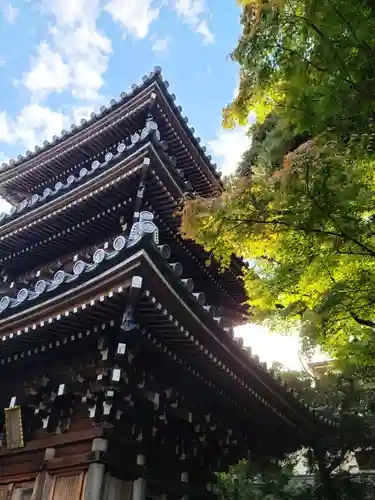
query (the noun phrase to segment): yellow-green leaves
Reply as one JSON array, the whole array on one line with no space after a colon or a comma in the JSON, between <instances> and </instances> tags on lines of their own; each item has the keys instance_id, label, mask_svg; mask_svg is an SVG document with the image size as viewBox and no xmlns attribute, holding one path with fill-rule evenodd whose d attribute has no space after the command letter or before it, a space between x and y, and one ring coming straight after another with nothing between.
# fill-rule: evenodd
<instances>
[{"instance_id":1,"label":"yellow-green leaves","mask_svg":"<svg viewBox=\"0 0 375 500\"><path fill-rule=\"evenodd\" d=\"M246 152L236 175L228 181L227 192L217 199L189 201L185 209L182 229L185 235L197 239L225 266L234 252L253 262L253 266L244 276L250 303L254 306L254 320L289 325L300 324L305 345L320 344L335 355L375 363L373 356L360 355L358 345L348 341L353 338L361 339L364 348L375 349L372 332L375 326L375 71L373 62L375 54L375 9L371 0L287 0L243 0L242 35L232 56L240 65L240 83L238 95L223 112L224 127L246 122L250 111L256 111L258 123L254 128L251 148Z\"/></svg>"},{"instance_id":2,"label":"yellow-green leaves","mask_svg":"<svg viewBox=\"0 0 375 500\"><path fill-rule=\"evenodd\" d=\"M369 0L360 0L354 3L347 0L291 0L287 2L278 0L240 1L243 8L242 22L243 33L233 54L233 59L241 65L239 94L225 111L224 125L232 125L236 121L243 123L250 111L255 110L261 121L271 110L286 118L298 132L308 132L314 136L332 129L341 137L348 137L348 132L366 131L373 118L375 97L374 88L375 74L371 62L374 55L375 35L375 23L373 6L371 10Z\"/></svg>"},{"instance_id":3,"label":"yellow-green leaves","mask_svg":"<svg viewBox=\"0 0 375 500\"><path fill-rule=\"evenodd\" d=\"M356 149L344 147L337 142L328 142L322 137L302 142L286 159L284 155L268 157L258 143L253 146L257 150L251 167L252 175L244 178L240 175L231 178L226 192L220 198L189 201L185 208L182 228L185 235L194 238L204 245L224 266L229 264L232 253L240 255L252 263L244 278L249 300L254 312L254 321L285 324L285 329L300 323L307 345L319 344L335 355L350 351L349 338L375 326L375 234L372 216L374 212L373 162L359 145ZM263 145L268 144L269 133L275 141L283 138L273 131L281 123L276 120L262 137ZM283 152L283 147L276 147L276 151Z\"/></svg>"}]
</instances>

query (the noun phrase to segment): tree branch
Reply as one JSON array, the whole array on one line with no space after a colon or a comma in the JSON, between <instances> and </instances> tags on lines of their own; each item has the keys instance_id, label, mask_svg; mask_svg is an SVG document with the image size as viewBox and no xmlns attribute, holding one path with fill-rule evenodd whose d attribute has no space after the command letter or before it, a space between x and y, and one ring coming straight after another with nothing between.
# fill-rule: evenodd
<instances>
[{"instance_id":1,"label":"tree branch","mask_svg":"<svg viewBox=\"0 0 375 500\"><path fill-rule=\"evenodd\" d=\"M332 43L330 43L333 48L333 52L338 61L340 61L341 64L343 68L346 72L347 76L346 78L342 78L358 93L360 93L360 90L352 79L350 74L346 70L346 65L345 61L343 61L338 52L335 48ZM296 18L302 20L312 28L322 39L330 41L329 37L328 37L313 23L307 18L303 16L295 15Z\"/></svg>"},{"instance_id":2,"label":"tree branch","mask_svg":"<svg viewBox=\"0 0 375 500\"><path fill-rule=\"evenodd\" d=\"M340 11L334 4L332 0L328 0L328 2L331 6L337 15L347 26L349 30L352 34L355 40L358 42L359 46L361 46L367 50L365 51L371 51L371 47L364 41L364 42L360 41L352 25L346 17Z\"/></svg>"},{"instance_id":3,"label":"tree branch","mask_svg":"<svg viewBox=\"0 0 375 500\"><path fill-rule=\"evenodd\" d=\"M350 449L351 448L344 447L340 452L339 456L328 466L327 465L327 470L328 474L330 474L341 464L344 459L346 454Z\"/></svg>"},{"instance_id":4,"label":"tree branch","mask_svg":"<svg viewBox=\"0 0 375 500\"><path fill-rule=\"evenodd\" d=\"M351 311L350 310L350 314L353 319L359 324L361 325L370 327L375 329L375 322L358 317L356 314Z\"/></svg>"}]
</instances>

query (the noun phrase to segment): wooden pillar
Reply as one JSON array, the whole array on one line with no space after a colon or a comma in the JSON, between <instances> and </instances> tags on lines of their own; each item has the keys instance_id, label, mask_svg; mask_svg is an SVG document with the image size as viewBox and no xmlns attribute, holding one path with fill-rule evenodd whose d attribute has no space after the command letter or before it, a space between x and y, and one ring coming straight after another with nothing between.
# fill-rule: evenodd
<instances>
[{"instance_id":1,"label":"wooden pillar","mask_svg":"<svg viewBox=\"0 0 375 500\"><path fill-rule=\"evenodd\" d=\"M189 482L189 477L188 472L182 472L181 475L181 482L184 484L188 484ZM188 500L188 495L189 494L185 493L182 498L181 500Z\"/></svg>"},{"instance_id":2,"label":"wooden pillar","mask_svg":"<svg viewBox=\"0 0 375 500\"><path fill-rule=\"evenodd\" d=\"M139 477L133 482L132 495L132 500L145 500L146 496L146 479L143 477ZM138 455L137 458L137 465L141 466L145 466L146 462L146 458L145 455Z\"/></svg>"},{"instance_id":3,"label":"wooden pillar","mask_svg":"<svg viewBox=\"0 0 375 500\"><path fill-rule=\"evenodd\" d=\"M216 485L211 483L208 483L206 487L207 491L209 494L210 498L216 498L217 496Z\"/></svg>"},{"instance_id":4,"label":"wooden pillar","mask_svg":"<svg viewBox=\"0 0 375 500\"><path fill-rule=\"evenodd\" d=\"M84 500L101 500L104 482L105 469L105 465L97 462L98 463L91 463L88 468L86 484L84 498ZM103 452L107 451L108 443L107 439L97 438L93 440L92 449L93 452Z\"/></svg>"},{"instance_id":5,"label":"wooden pillar","mask_svg":"<svg viewBox=\"0 0 375 500\"><path fill-rule=\"evenodd\" d=\"M48 500L49 498L53 483L53 477L46 471L42 470L37 476L35 481L33 490L31 500ZM53 448L46 448L44 456L44 462L50 459L54 458L56 450Z\"/></svg>"}]
</instances>

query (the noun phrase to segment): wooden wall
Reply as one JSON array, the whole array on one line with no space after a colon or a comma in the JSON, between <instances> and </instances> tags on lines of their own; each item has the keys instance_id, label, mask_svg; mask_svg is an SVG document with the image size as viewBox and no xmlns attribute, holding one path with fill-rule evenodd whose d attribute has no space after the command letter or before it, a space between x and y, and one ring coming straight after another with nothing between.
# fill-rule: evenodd
<instances>
[{"instance_id":1,"label":"wooden wall","mask_svg":"<svg viewBox=\"0 0 375 500\"><path fill-rule=\"evenodd\" d=\"M19 483L11 483L7 485L0 486L0 500L83 500L84 494L85 479L86 475L83 471L79 473L59 474L52 476L44 473L35 481Z\"/></svg>"},{"instance_id":2,"label":"wooden wall","mask_svg":"<svg viewBox=\"0 0 375 500\"><path fill-rule=\"evenodd\" d=\"M51 490L49 494L48 500L80 500L84 498L85 480L86 474L83 472L79 473L72 473L67 475L59 474L55 476Z\"/></svg>"},{"instance_id":3,"label":"wooden wall","mask_svg":"<svg viewBox=\"0 0 375 500\"><path fill-rule=\"evenodd\" d=\"M132 490L132 482L126 482L122 480L116 478L108 474L105 477L104 488L102 500L131 500Z\"/></svg>"},{"instance_id":4,"label":"wooden wall","mask_svg":"<svg viewBox=\"0 0 375 500\"><path fill-rule=\"evenodd\" d=\"M0 486L0 500L30 500L32 496L34 485L34 480L29 482L25 482L16 484L12 484Z\"/></svg>"},{"instance_id":5,"label":"wooden wall","mask_svg":"<svg viewBox=\"0 0 375 500\"><path fill-rule=\"evenodd\" d=\"M72 473L50 475L42 472L39 480L19 483L12 483L0 486L0 500L84 500L86 477L87 479L87 472L76 472ZM103 489L102 500L131 500L132 492L132 482L127 482L106 474Z\"/></svg>"}]
</instances>

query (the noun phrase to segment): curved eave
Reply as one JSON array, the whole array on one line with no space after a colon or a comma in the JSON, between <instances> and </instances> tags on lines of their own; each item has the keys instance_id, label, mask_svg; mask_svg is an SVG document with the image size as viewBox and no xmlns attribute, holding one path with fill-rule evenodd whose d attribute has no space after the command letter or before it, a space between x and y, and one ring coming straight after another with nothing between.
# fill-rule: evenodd
<instances>
[{"instance_id":1,"label":"curved eave","mask_svg":"<svg viewBox=\"0 0 375 500\"><path fill-rule=\"evenodd\" d=\"M233 324L237 325L241 323L246 314L247 310L246 306L241 305L246 301L246 297L243 284L240 280L240 278L234 279L231 273L221 273L218 269L207 267L206 262L209 257L200 247L189 240L182 239L177 228L174 232L161 216L157 215L156 218L162 241L172 247L174 255L181 255L181 262L188 273L195 280L203 282L205 276L214 280L214 286L211 291L216 297L220 296L225 304L227 315L233 310ZM176 247L181 250L175 250ZM227 296L228 300L225 300Z\"/></svg>"},{"instance_id":2,"label":"curved eave","mask_svg":"<svg viewBox=\"0 0 375 500\"><path fill-rule=\"evenodd\" d=\"M234 379L240 390L244 390L250 399L254 397L254 389L263 403L272 402L270 407L275 406L272 411L279 412L279 417L287 416L285 421L292 425L299 425L315 433L321 424L312 413L310 408L300 403L292 393L283 388L257 360L249 355L247 350L242 348L233 337L218 325L217 321L211 314L206 312L193 296L175 279L171 270L159 254L155 253L150 257L150 247L145 257L149 264L143 273L146 282L156 297L160 297L160 289L164 292L160 303L168 312L175 313L175 318L183 318L183 323L186 331L194 332L194 336L190 336L190 344L195 346L197 353L203 353L206 347L217 358L215 364L223 372ZM208 355L206 362L212 361Z\"/></svg>"},{"instance_id":3,"label":"curved eave","mask_svg":"<svg viewBox=\"0 0 375 500\"><path fill-rule=\"evenodd\" d=\"M65 165L68 159L67 154L83 148L85 149L91 141L114 128L125 120L132 110L153 105L166 117L171 126L169 136L179 152L180 159L184 159L187 176L193 182L197 191L206 194L220 191L222 187L219 175L197 139L187 124L187 120L182 117L180 109L174 103L174 97L167 91L167 82L163 81L159 71L155 71L128 95L124 95L118 102L113 101L109 108L104 108L100 115L94 117L80 127L75 127L72 131L57 139L51 144L46 144L39 152L32 154L30 158L22 158L10 167L0 171L0 194L13 203L21 200L22 196L17 196L17 191L30 192L31 188L47 177L54 177L66 171L59 158L64 159Z\"/></svg>"},{"instance_id":4,"label":"curved eave","mask_svg":"<svg viewBox=\"0 0 375 500\"><path fill-rule=\"evenodd\" d=\"M154 99L152 95L154 86L151 78L149 85L145 85L123 98L123 102L113 110L107 109L81 126L62 136L46 146L43 150L32 155L30 159L25 158L0 172L0 194L8 200L6 190L11 185L14 190L24 190L29 193L29 188L49 178L53 179L57 175L69 175L69 170L57 161L61 158L66 162L68 153L74 152L76 148L83 148L97 137L111 129L120 121L121 125L133 111L138 109L147 108ZM78 169L81 164L73 166ZM19 196L15 201L20 201ZM41 171L41 177L37 172Z\"/></svg>"},{"instance_id":5,"label":"curved eave","mask_svg":"<svg viewBox=\"0 0 375 500\"><path fill-rule=\"evenodd\" d=\"M193 184L197 192L208 195L212 195L221 191L223 187L220 175L211 161L211 157L206 154L206 148L200 144L200 138L195 137L193 130L187 124L187 118L182 117L182 108L176 105L173 99L160 75L157 75L157 89L159 90L158 99L155 104L160 114L166 118L170 125L169 134L165 137L167 141L172 141L174 136L175 141L185 145L190 153L191 163L189 166L183 167L187 177Z\"/></svg>"},{"instance_id":6,"label":"curved eave","mask_svg":"<svg viewBox=\"0 0 375 500\"><path fill-rule=\"evenodd\" d=\"M163 181L172 180L168 183L173 195L163 195L151 200L156 204L156 208L166 214L174 210L177 201L182 195L182 191L163 165L155 148L151 142L147 141L127 154L119 158L108 168L86 182L78 183L74 189L67 191L36 208L5 224L0 227L1 254L5 257L9 254L10 256L21 255L38 246L38 242L56 238L56 233L64 233L68 228L81 222L84 214L93 215L102 211L103 206L106 210L111 206L111 202L108 198L108 192L117 203L123 200L125 194L135 194L137 187L136 179L142 168L149 165L153 161L154 165ZM118 185L122 185L122 189L118 189Z\"/></svg>"},{"instance_id":7,"label":"curved eave","mask_svg":"<svg viewBox=\"0 0 375 500\"><path fill-rule=\"evenodd\" d=\"M13 233L15 227L16 229L25 225L24 221L40 218L40 214L55 210L55 207L60 207L62 202L69 205L72 200L76 199L78 194L82 192L87 197L97 193L96 189L104 180L109 179L117 174L116 170L121 168L124 161L129 161L143 149L149 147L156 156L156 150L162 148L161 144L155 137L148 136L143 139L141 139L127 147L122 151L112 155L111 159L102 162L96 161L90 169L86 169L79 175L75 176L71 175L55 189L50 189L48 193L34 200L34 197L28 197L26 206L21 206L13 213L4 216L0 223L0 238L7 232ZM171 160L163 153L164 165L169 165ZM177 172L174 172L174 178L178 177ZM169 170L174 169L170 165ZM182 185L182 179L179 180Z\"/></svg>"},{"instance_id":8,"label":"curved eave","mask_svg":"<svg viewBox=\"0 0 375 500\"><path fill-rule=\"evenodd\" d=\"M4 348L8 341L13 348L25 339L25 334L36 336L33 332L42 327L54 316L58 318L67 314L68 309L82 308L82 304L91 304L98 300L102 301L113 293L114 289L121 290L130 286L134 275L142 276L149 293L161 300L162 307L158 309L161 314L168 317L172 315L172 325L176 326L173 316L181 319L177 329L182 341L190 343L189 350L194 349L198 356L207 356L207 363L214 364L215 369L231 380L231 387L239 392L242 400L246 393L249 403L256 398L271 411L276 412L280 418L293 427L301 427L311 433L318 432L319 425L309 410L300 404L291 394L286 391L257 363L220 327L215 320L182 285L156 247L143 239L133 248L126 249L93 269L95 272L88 271L50 293L45 292L31 302L26 301L13 311L9 310L0 317L0 325ZM188 333L194 331L194 337Z\"/></svg>"},{"instance_id":9,"label":"curved eave","mask_svg":"<svg viewBox=\"0 0 375 500\"><path fill-rule=\"evenodd\" d=\"M156 304L149 290L144 289L139 298L137 310L140 314L146 314L152 323L159 315L159 328L165 322L168 335L159 336L159 331L150 333L147 328L140 326L134 339L144 358L148 371L164 380L177 391L186 395L194 402L196 393L203 394L206 407L212 410L215 428L217 424L225 433L230 424L237 441L244 452L235 457L239 450L235 447L230 453L235 463L246 455L246 451L261 441L261 445L277 454L295 450L301 442L301 435L293 429L286 426L275 414L264 414L260 405L251 405L250 412L229 384L229 378L212 363L201 363L191 346L180 344L181 349L176 349L176 342L172 341L171 336L180 337L186 332L167 324L163 311L152 312ZM0 396L4 407L16 393L18 404L26 407L34 402L28 392L20 393L25 379L33 376L42 366L61 365L68 356L73 368L79 360L90 359L91 368L84 369L83 374L86 379L96 375L93 360L101 363L101 356L97 349L99 338L104 339L117 331L130 288L119 288L103 299L83 304L65 315L51 318L52 322L34 330L25 332L25 340L21 350L0 360L0 372L3 377L11 376L11 383L1 391ZM173 420L186 423L188 407L181 403L169 413ZM69 386L71 381L71 373L64 370L54 377L55 382ZM282 441L276 439L282 427L283 437ZM33 389L37 391L38 387L33 385Z\"/></svg>"},{"instance_id":10,"label":"curved eave","mask_svg":"<svg viewBox=\"0 0 375 500\"><path fill-rule=\"evenodd\" d=\"M141 248L136 251L132 249L125 258L123 255L119 263L106 268L102 273L95 272L81 276L76 276L74 280L69 283L64 283L50 293L46 292L32 300L25 301L21 307L16 307L8 310L6 315L3 313L0 317L0 329L3 342L7 342L8 339L16 339L30 331L36 330L40 326L44 326L46 321L49 322L51 317L60 317L70 310L85 307L96 300L103 300L115 289L122 289L130 286L132 272L140 266L144 252Z\"/></svg>"},{"instance_id":11,"label":"curved eave","mask_svg":"<svg viewBox=\"0 0 375 500\"><path fill-rule=\"evenodd\" d=\"M124 198L125 194L134 198L144 162L149 159L149 176L147 181L145 197L163 222L164 230L168 240L172 239L181 246L182 254L187 251L193 264L198 264L198 270L209 275L217 285L217 294L223 293L232 298L234 319L237 324L245 310L238 306L245 301L242 284L234 279L232 275L224 276L217 272L209 273L205 265L206 256L201 254L197 246L188 241L184 242L178 234L178 218L174 214L184 193L185 184L171 164L168 167L168 159L159 143L152 137L146 142L142 142L113 159L102 172L98 169L94 172L95 176L82 178L73 190L58 192L56 197L51 197L40 206L14 219L0 227L0 238L3 256L0 261L6 269L12 269L17 262L17 271L35 268L45 260L45 251L51 250L50 256L58 258L63 250L72 251L79 242L84 246L102 230L104 237L120 223L116 219L117 211L129 212L132 201ZM193 244L193 253L188 249ZM167 230L171 225L174 231ZM82 220L85 214L87 219Z\"/></svg>"}]
</instances>

